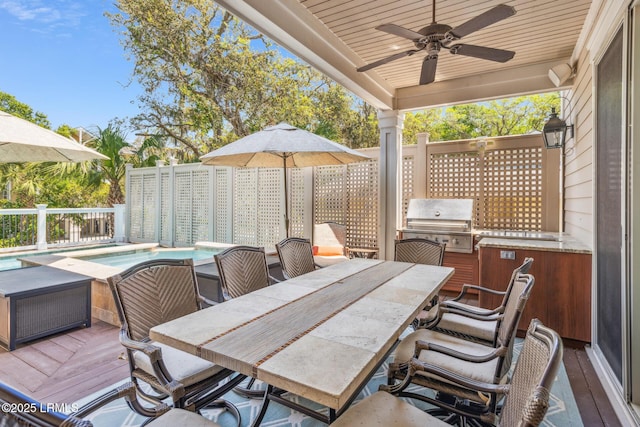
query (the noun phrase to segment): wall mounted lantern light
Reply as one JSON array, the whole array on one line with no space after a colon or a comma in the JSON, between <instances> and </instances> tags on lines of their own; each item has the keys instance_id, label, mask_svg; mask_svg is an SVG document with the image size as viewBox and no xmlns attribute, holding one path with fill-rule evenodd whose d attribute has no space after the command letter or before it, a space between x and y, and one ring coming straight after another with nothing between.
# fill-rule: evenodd
<instances>
[{"instance_id":1,"label":"wall mounted lantern light","mask_svg":"<svg viewBox=\"0 0 640 427\"><path fill-rule=\"evenodd\" d=\"M573 137L573 125L567 125L565 121L559 118L553 107L549 118L543 128L542 133L543 138L546 148L560 148L564 146L567 134L567 130L570 130L570 137Z\"/></svg>"}]
</instances>

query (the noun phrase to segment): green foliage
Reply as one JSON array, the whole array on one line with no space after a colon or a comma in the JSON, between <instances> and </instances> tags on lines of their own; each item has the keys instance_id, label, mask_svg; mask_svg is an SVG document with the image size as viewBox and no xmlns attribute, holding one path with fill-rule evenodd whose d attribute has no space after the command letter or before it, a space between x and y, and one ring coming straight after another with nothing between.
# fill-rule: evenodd
<instances>
[{"instance_id":1,"label":"green foliage","mask_svg":"<svg viewBox=\"0 0 640 427\"><path fill-rule=\"evenodd\" d=\"M194 159L241 137L282 121L355 147L377 144L377 139L364 141L353 138L370 137L370 132L353 132L355 122L368 123L369 116L359 116L360 108L351 108L359 102L341 87L300 61L283 57L270 41L210 1L204 0L119 0L116 4L120 12L107 15L115 27L122 31L122 44L135 63L134 75L145 90L139 100L145 112L134 120L138 128L150 128L170 138L184 151L180 156L184 160Z\"/></svg>"},{"instance_id":2,"label":"green foliage","mask_svg":"<svg viewBox=\"0 0 640 427\"><path fill-rule=\"evenodd\" d=\"M0 110L7 112L13 115L34 123L46 128L49 129L51 125L46 115L40 112L34 112L32 108L26 104L19 101L13 96L7 93L0 91Z\"/></svg>"},{"instance_id":3,"label":"green foliage","mask_svg":"<svg viewBox=\"0 0 640 427\"><path fill-rule=\"evenodd\" d=\"M483 136L500 136L526 134L541 130L553 106L559 110L560 104L560 98L557 92L490 101L474 104L467 104L421 111L406 114L404 123L403 140L405 144L415 144L417 140L417 133L425 132L429 133L429 141L441 141L476 138Z\"/></svg>"}]
</instances>

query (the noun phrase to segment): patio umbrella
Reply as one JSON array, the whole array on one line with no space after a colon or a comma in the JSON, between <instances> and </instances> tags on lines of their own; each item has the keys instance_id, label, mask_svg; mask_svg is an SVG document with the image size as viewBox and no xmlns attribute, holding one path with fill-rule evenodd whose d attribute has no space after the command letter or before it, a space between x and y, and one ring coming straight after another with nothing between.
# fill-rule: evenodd
<instances>
[{"instance_id":1,"label":"patio umbrella","mask_svg":"<svg viewBox=\"0 0 640 427\"><path fill-rule=\"evenodd\" d=\"M17 117L0 110L0 163L27 162L76 162L97 159L107 159L109 158L68 138L23 119Z\"/></svg>"},{"instance_id":2,"label":"patio umbrella","mask_svg":"<svg viewBox=\"0 0 640 427\"><path fill-rule=\"evenodd\" d=\"M247 136L201 157L203 164L208 165L243 167L264 167L269 168L282 167L284 175L285 197L285 227L287 238L289 233L288 201L286 168L334 165L346 164L370 159L363 154L318 135L295 127L283 122Z\"/></svg>"}]
</instances>

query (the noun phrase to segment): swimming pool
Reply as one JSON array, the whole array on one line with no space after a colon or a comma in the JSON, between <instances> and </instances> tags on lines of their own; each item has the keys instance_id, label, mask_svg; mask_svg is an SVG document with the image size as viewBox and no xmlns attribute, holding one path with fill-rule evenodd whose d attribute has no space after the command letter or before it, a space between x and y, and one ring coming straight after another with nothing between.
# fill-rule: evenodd
<instances>
[{"instance_id":1,"label":"swimming pool","mask_svg":"<svg viewBox=\"0 0 640 427\"><path fill-rule=\"evenodd\" d=\"M153 249L137 250L85 256L73 256L71 257L101 264L125 269L141 262L156 259L185 259L190 258L195 261L208 260L214 261L213 256L217 253L221 252L224 248L187 248L183 249L167 248L157 248Z\"/></svg>"},{"instance_id":2,"label":"swimming pool","mask_svg":"<svg viewBox=\"0 0 640 427\"><path fill-rule=\"evenodd\" d=\"M23 267L21 259L26 258L34 259L40 256L57 254L61 254L78 250L78 248L72 248L58 249L43 251L31 251L16 253L8 253L5 255L0 255L0 271L7 270L18 269ZM98 248L109 248L116 245L103 245Z\"/></svg>"}]
</instances>

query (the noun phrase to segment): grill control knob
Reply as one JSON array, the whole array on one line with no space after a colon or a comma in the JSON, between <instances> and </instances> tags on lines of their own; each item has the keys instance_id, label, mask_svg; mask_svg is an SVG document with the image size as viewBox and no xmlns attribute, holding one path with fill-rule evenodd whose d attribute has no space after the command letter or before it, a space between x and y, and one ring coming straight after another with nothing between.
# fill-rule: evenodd
<instances>
[{"instance_id":1,"label":"grill control knob","mask_svg":"<svg viewBox=\"0 0 640 427\"><path fill-rule=\"evenodd\" d=\"M452 241L452 242L454 245L458 245L459 244L459 240L457 238L453 238Z\"/></svg>"}]
</instances>

